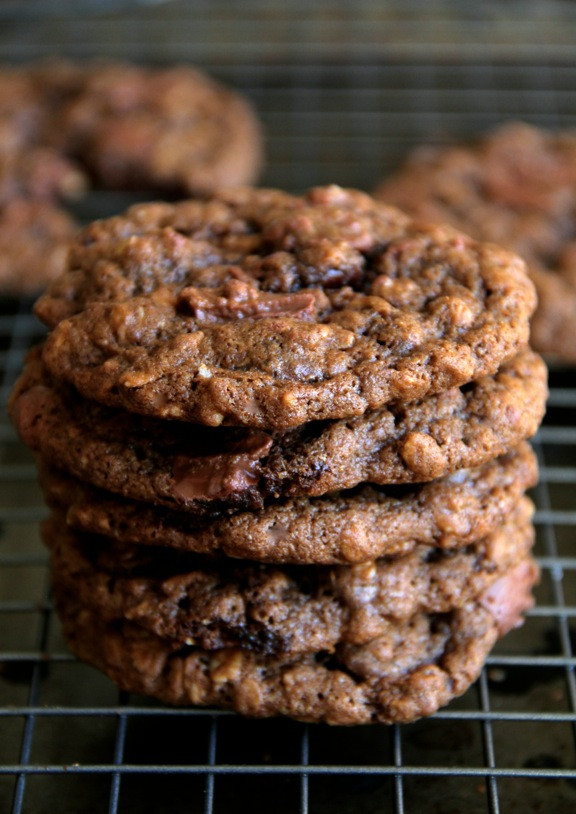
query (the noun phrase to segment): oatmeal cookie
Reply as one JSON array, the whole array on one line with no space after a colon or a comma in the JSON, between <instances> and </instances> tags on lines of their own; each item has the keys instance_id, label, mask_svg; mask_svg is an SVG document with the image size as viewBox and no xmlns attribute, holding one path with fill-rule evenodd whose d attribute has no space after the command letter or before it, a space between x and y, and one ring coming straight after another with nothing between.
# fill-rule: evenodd
<instances>
[{"instance_id":1,"label":"oatmeal cookie","mask_svg":"<svg viewBox=\"0 0 576 814\"><path fill-rule=\"evenodd\" d=\"M380 484L421 483L439 478L461 469L479 466L513 448L536 431L544 412L546 395L546 368L538 356L527 350L502 366L497 375L405 405L393 405L351 420L314 422L284 433L230 427L208 428L186 422L155 419L100 405L54 383L46 373L38 349L31 354L24 371L11 394L8 411L24 443L77 478L129 498L183 510L200 517L228 510L256 510L272 499L297 496L312 497L370 482Z\"/></svg>"},{"instance_id":2,"label":"oatmeal cookie","mask_svg":"<svg viewBox=\"0 0 576 814\"><path fill-rule=\"evenodd\" d=\"M4 294L36 294L51 280L65 270L68 242L78 229L73 219L61 206L59 201L77 198L85 191L86 179L79 167L53 149L42 145L39 136L48 113L42 97L29 73L24 69L0 69L0 291Z\"/></svg>"},{"instance_id":3,"label":"oatmeal cookie","mask_svg":"<svg viewBox=\"0 0 576 814\"><path fill-rule=\"evenodd\" d=\"M56 60L0 69L0 291L10 294L39 293L51 279L65 270L61 224L66 224L66 240L77 229L63 205L87 192L89 176L97 187L110 187L121 190L145 189L151 194L208 194L220 186L254 182L262 160L262 139L259 122L247 101L196 70L184 67L162 69L99 61L82 64ZM29 217L21 215L27 207Z\"/></svg>"},{"instance_id":4,"label":"oatmeal cookie","mask_svg":"<svg viewBox=\"0 0 576 814\"><path fill-rule=\"evenodd\" d=\"M478 243L447 227L420 227L397 210L380 204L362 193L328 186L298 198L275 190L233 189L210 201L138 205L122 216L94 223L75 241L68 272L37 302L37 315L52 328L43 356L53 375L74 385L87 398L144 414L216 426L229 424L268 429L287 429L313 420L352 418L394 402L414 401L493 373L527 344L529 319L535 304L534 291L519 257L494 246Z\"/></svg>"},{"instance_id":5,"label":"oatmeal cookie","mask_svg":"<svg viewBox=\"0 0 576 814\"><path fill-rule=\"evenodd\" d=\"M78 658L102 670L125 691L152 696L174 705L216 705L255 717L282 715L300 720L345 725L376 722L407 722L432 713L466 690L478 676L493 645L505 633L522 622L522 613L533 605L531 590L539 575L534 561L527 559L513 567L483 593L455 610L437 614L417 613L408 620L396 623L387 633L361 645L345 645L332 654L323 652L280 656L266 656L241 647L208 650L167 641L131 621L119 619L105 623L97 612L77 601L57 584L54 597L69 645Z\"/></svg>"},{"instance_id":6,"label":"oatmeal cookie","mask_svg":"<svg viewBox=\"0 0 576 814\"><path fill-rule=\"evenodd\" d=\"M73 200L83 195L86 189L86 178L80 169L72 163L51 150L43 148L37 148L15 153L3 152L0 147L0 223L4 220L3 209L17 199L22 199L50 203L55 207L58 200ZM64 263L61 272L65 271ZM0 130L0 140L2 135Z\"/></svg>"},{"instance_id":7,"label":"oatmeal cookie","mask_svg":"<svg viewBox=\"0 0 576 814\"><path fill-rule=\"evenodd\" d=\"M66 265L69 243L77 230L77 223L60 207L44 200L18 197L5 204L0 203L0 291L9 294L35 294L49 282L62 273Z\"/></svg>"},{"instance_id":8,"label":"oatmeal cookie","mask_svg":"<svg viewBox=\"0 0 576 814\"><path fill-rule=\"evenodd\" d=\"M272 502L259 512L247 511L203 521L186 513L127 499L93 487L45 465L41 466L41 481L47 503L65 514L67 524L80 531L102 535L126 543L151 546L166 546L180 550L273 563L343 564L360 563L381 557L407 553L415 547L424 545L444 549L466 546L492 533L514 509L525 490L535 484L537 476L536 459L528 444L523 442L517 449L476 469L461 470L453 475L411 488L362 486L351 492L333 493L323 498L296 498Z\"/></svg>"},{"instance_id":9,"label":"oatmeal cookie","mask_svg":"<svg viewBox=\"0 0 576 814\"><path fill-rule=\"evenodd\" d=\"M53 70L40 82L49 94L55 85L59 93L58 120L51 121L45 140L66 155L73 156L86 168L98 186L115 189L153 190L197 195L210 193L219 187L253 183L262 164L263 140L260 124L249 102L239 94L225 87L198 70L183 65L163 68L142 66L121 62L98 61L84 65L68 66L68 70Z\"/></svg>"},{"instance_id":10,"label":"oatmeal cookie","mask_svg":"<svg viewBox=\"0 0 576 814\"><path fill-rule=\"evenodd\" d=\"M485 591L504 574L526 557L533 543L532 506L524 497L502 526L482 540L459 549L440 552L421 545L409 553L352 566L292 566L266 565L223 558L214 560L172 550L117 543L106 538L75 533L66 526L61 515L53 515L44 525L44 539L51 549L52 583L83 605L95 610L103 621L126 619L179 646L193 645L209 650L238 646L268 655L335 651L339 645L361 645L385 635L401 620L406 621L418 613L445 613L459 607Z\"/></svg>"}]
</instances>

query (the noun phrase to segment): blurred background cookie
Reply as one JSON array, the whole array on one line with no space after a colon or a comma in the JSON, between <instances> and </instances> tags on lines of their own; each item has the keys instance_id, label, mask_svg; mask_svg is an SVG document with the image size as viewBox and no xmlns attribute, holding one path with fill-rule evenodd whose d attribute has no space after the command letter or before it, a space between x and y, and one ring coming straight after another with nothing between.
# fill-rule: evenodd
<instances>
[{"instance_id":1,"label":"blurred background cookie","mask_svg":"<svg viewBox=\"0 0 576 814\"><path fill-rule=\"evenodd\" d=\"M31 294L40 292L64 267L67 241L79 226L63 206L80 198L91 188L145 192L149 196L207 194L222 186L255 182L263 160L263 137L258 117L247 100L197 70L188 67L146 68L122 62L98 61L80 63L57 60L0 68L0 293Z\"/></svg>"},{"instance_id":2,"label":"blurred background cookie","mask_svg":"<svg viewBox=\"0 0 576 814\"><path fill-rule=\"evenodd\" d=\"M576 363L576 246L574 224L576 208L576 131L554 131L540 129L520 122L505 125L472 142L453 146L425 147L415 150L400 169L382 182L375 191L376 196L424 220L451 224L474 237L507 246L517 252L526 260L538 294L538 307L531 321L532 346L538 351L572 363Z\"/></svg>"}]
</instances>

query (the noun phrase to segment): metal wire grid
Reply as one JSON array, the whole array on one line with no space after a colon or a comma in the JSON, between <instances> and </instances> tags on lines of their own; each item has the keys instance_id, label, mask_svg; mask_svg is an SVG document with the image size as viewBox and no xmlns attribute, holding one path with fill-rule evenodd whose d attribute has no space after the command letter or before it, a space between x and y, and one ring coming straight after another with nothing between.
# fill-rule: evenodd
<instances>
[{"instance_id":1,"label":"metal wire grid","mask_svg":"<svg viewBox=\"0 0 576 814\"><path fill-rule=\"evenodd\" d=\"M530 613L525 628L509 635L490 658L477 687L432 719L406 727L347 730L303 726L290 722L248 722L223 712L168 709L116 692L105 678L74 662L59 637L49 598L45 555L37 540L36 523L43 514L29 454L18 445L6 420L0 428L3 451L0 474L5 494L0 515L4 533L0 545L0 732L0 810L13 812L74 811L184 811L221 812L248 809L256 799L280 812L365 811L369 812L456 811L534 811L553 802L555 812L572 811L576 798L575 744L576 700L572 623L576 612L574 529L576 522L573 488L576 477L576 392L570 385L571 374L554 371L549 418L536 440L543 468L540 485L536 491L539 561L544 573L537 607ZM4 396L21 366L26 348L42 334L25 302L0 317Z\"/></svg>"},{"instance_id":2,"label":"metal wire grid","mask_svg":"<svg viewBox=\"0 0 576 814\"><path fill-rule=\"evenodd\" d=\"M280 812L365 811L369 812L456 811L534 811L553 802L555 812L572 811L576 797L575 743L576 699L572 626L576 610L573 485L576 479L575 390L569 386L571 374L553 372L550 414L536 441L543 468L540 485L536 491L539 561L544 573L537 606L529 615L525 628L509 635L491 656L477 686L432 719L405 727L379 727L350 730L309 727L291 722L249 722L224 712L168 709L115 691L107 680L72 659L59 637L57 621L52 617L44 555L34 528L43 514L30 457L15 441L12 430L4 420L0 429L3 448L0 476L6 491L0 514L4 534L0 543L0 728L0 810L13 812L84 811L161 811L226 812L233 806L243 812L257 801ZM23 354L42 332L24 302L0 317L4 397L22 365Z\"/></svg>"},{"instance_id":3,"label":"metal wire grid","mask_svg":"<svg viewBox=\"0 0 576 814\"><path fill-rule=\"evenodd\" d=\"M541 811L572 812L576 804L576 706L574 618L576 614L576 495L576 381L574 372L555 369L547 419L535 442L543 470L536 492L537 553L543 574L536 605L523 628L508 635L492 654L476 686L431 719L404 727L371 727L348 730L283 721L245 721L225 712L168 709L146 700L119 694L107 679L69 656L51 610L45 554L38 540L37 523L44 513L30 455L19 445L5 417L0 420L0 524L0 809L18 814L51 812L224 812L271 808L280 813L364 812L507 813ZM573 92L576 70L560 49L550 51L492 52L482 60L448 46L440 59L434 49L397 48L383 57L376 50L348 49L342 56L325 43L318 55L302 45L265 60L257 59L249 41L243 51L225 59L204 47L204 67L246 92L256 104L268 129L269 161L263 182L297 191L312 184L333 182L368 188L416 142L470 135L512 116L545 126L573 126L576 114ZM42 335L27 302L3 301L0 314L1 395L4 401L28 347ZM93 195L81 210L85 218L111 213L125 203L122 196ZM183 57L171 40L159 57ZM22 46L22 55L31 57L33 49Z\"/></svg>"}]
</instances>

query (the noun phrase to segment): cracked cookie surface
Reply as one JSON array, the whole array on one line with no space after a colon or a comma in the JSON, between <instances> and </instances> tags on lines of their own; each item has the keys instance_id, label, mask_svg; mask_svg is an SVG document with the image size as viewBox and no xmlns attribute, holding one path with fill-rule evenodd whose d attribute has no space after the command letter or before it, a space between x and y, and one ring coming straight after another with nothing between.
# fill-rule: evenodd
<instances>
[{"instance_id":1,"label":"cracked cookie surface","mask_svg":"<svg viewBox=\"0 0 576 814\"><path fill-rule=\"evenodd\" d=\"M361 645L344 645L335 654L323 653L277 656L266 656L239 647L211 650L171 643L127 620L103 621L100 615L56 586L55 599L69 646L78 658L100 669L124 690L155 697L173 705L212 705L235 710L246 716L263 717L282 715L300 720L345 725L376 722L407 722L432 713L466 690L477 678L493 645L503 634L522 623L522 614L533 605L531 590L538 577L538 568L530 558L510 569L486 591L455 610L440 614L419 613L392 627L387 633Z\"/></svg>"},{"instance_id":2,"label":"cracked cookie surface","mask_svg":"<svg viewBox=\"0 0 576 814\"><path fill-rule=\"evenodd\" d=\"M335 651L340 645L357 646L389 634L399 621L406 621L418 613L446 613L483 593L502 576L525 559L533 543L532 504L524 497L500 527L474 544L441 552L420 545L409 553L351 566L293 566L267 565L224 558L204 558L172 550L117 543L107 538L80 534L65 527L62 515L55 514L44 523L43 536L52 553L52 582L83 605L97 611L102 620L128 619L167 641L183 646L195 645L207 650L235 646L269 655Z\"/></svg>"},{"instance_id":3,"label":"cracked cookie surface","mask_svg":"<svg viewBox=\"0 0 576 814\"><path fill-rule=\"evenodd\" d=\"M186 511L196 516L262 508L268 501L282 497L312 497L370 482L378 484L420 483L434 480L461 469L479 466L513 448L536 431L544 411L547 392L545 366L538 356L527 349L501 368L496 375L407 405L393 405L352 420L317 422L283 433L229 427L209 428L189 423L155 419L100 405L55 382L48 375L37 348L29 357L25 370L13 390L8 409L23 442L77 478L126 497Z\"/></svg>"},{"instance_id":4,"label":"cracked cookie surface","mask_svg":"<svg viewBox=\"0 0 576 814\"><path fill-rule=\"evenodd\" d=\"M212 200L135 206L122 216L94 223L74 242L68 271L37 302L36 312L52 329L44 349L44 360L54 375L73 384L88 398L143 414L195 422L209 426L236 425L282 430L314 420L356 417L392 402L410 402L493 373L527 344L529 319L535 304L534 291L519 257L494 246L478 243L447 227L419 227L401 213L359 192L330 187L313 189L301 198L273 190L236 189Z\"/></svg>"},{"instance_id":5,"label":"cracked cookie surface","mask_svg":"<svg viewBox=\"0 0 576 814\"><path fill-rule=\"evenodd\" d=\"M99 534L122 542L152 546L162 546L210 555L221 554L232 557L270 563L351 564L408 552L418 545L447 549L465 546L493 532L513 510L525 490L535 484L537 477L536 459L528 444L523 443L517 449L476 469L464 470L430 483L409 488L363 486L351 492L332 493L324 498L297 498L272 502L260 511L243 511L229 516L201 519L186 513L127 499L99 489L45 466L41 466L41 482L47 503L65 514L67 524L79 531Z\"/></svg>"}]
</instances>

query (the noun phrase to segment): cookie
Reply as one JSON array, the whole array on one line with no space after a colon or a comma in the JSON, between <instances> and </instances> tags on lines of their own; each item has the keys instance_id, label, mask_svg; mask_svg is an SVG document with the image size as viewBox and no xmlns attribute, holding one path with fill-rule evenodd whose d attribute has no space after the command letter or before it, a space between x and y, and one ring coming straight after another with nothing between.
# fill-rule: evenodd
<instances>
[{"instance_id":1,"label":"cookie","mask_svg":"<svg viewBox=\"0 0 576 814\"><path fill-rule=\"evenodd\" d=\"M359 192L332 187L314 189L301 198L273 190L231 189L214 200L133 206L124 216L94 223L75 241L68 272L37 303L36 314L52 328L43 356L53 375L74 385L87 398L147 415L191 421L210 426L235 425L284 430L310 421L355 417L394 402L413 401L493 373L527 344L529 319L535 304L533 288L518 257L497 247L476 242L447 227L420 227L399 212Z\"/></svg>"},{"instance_id":2,"label":"cookie","mask_svg":"<svg viewBox=\"0 0 576 814\"><path fill-rule=\"evenodd\" d=\"M0 147L0 225L4 219L3 210L16 199L31 199L35 202L46 201L56 206L56 199L72 200L81 196L86 190L86 178L78 167L52 150L41 148L29 149L22 152L4 152ZM0 139L2 136L2 129L0 124ZM61 271L66 270L63 263Z\"/></svg>"},{"instance_id":3,"label":"cookie","mask_svg":"<svg viewBox=\"0 0 576 814\"><path fill-rule=\"evenodd\" d=\"M74 219L62 209L58 202L76 198L84 192L86 180L81 170L72 162L52 149L40 145L38 139L46 114L45 106L32 78L25 70L0 70L0 290L5 294L36 294L51 280L64 271L68 244L77 229Z\"/></svg>"},{"instance_id":4,"label":"cookie","mask_svg":"<svg viewBox=\"0 0 576 814\"><path fill-rule=\"evenodd\" d=\"M243 98L190 68L146 69L122 63L91 62L81 65L63 61L48 61L0 70L0 291L11 295L38 293L53 279L65 270L65 247L78 227L63 206L87 192L89 175L96 185L121 189L147 188L154 193L207 193L222 185L254 182L262 154L260 126L250 106Z\"/></svg>"},{"instance_id":5,"label":"cookie","mask_svg":"<svg viewBox=\"0 0 576 814\"><path fill-rule=\"evenodd\" d=\"M126 619L179 646L194 645L206 650L238 646L268 655L320 652L333 652L340 645L360 645L389 633L399 620L405 621L419 613L446 613L485 591L526 556L533 543L530 502L524 497L503 525L483 540L456 550L439 552L422 545L407 554L351 566L291 566L265 565L225 558L214 560L171 550L116 543L106 538L75 533L66 527L61 515L53 515L44 526L44 539L51 549L52 583L80 604L97 611L103 621Z\"/></svg>"},{"instance_id":6,"label":"cookie","mask_svg":"<svg viewBox=\"0 0 576 814\"><path fill-rule=\"evenodd\" d=\"M399 622L384 635L361 645L346 645L333 654L323 652L293 656L266 656L240 647L210 650L165 641L134 622L120 619L104 623L98 612L76 601L57 585L55 589L55 600L69 645L78 658L102 670L125 691L152 696L174 705L214 705L235 710L247 716L260 717L283 715L300 720L345 725L375 722L407 722L431 713L465 691L477 677L496 640L522 621L522 613L532 605L531 589L539 574L536 565L528 558L512 568L477 598L450 612L439 614L416 614L406 622Z\"/></svg>"},{"instance_id":7,"label":"cookie","mask_svg":"<svg viewBox=\"0 0 576 814\"><path fill-rule=\"evenodd\" d=\"M402 168L378 187L375 196L399 207L416 217L439 223L449 223L480 240L494 241L521 254L527 263L538 294L538 308L532 320L531 344L539 351L557 356L566 361L576 362L576 340L573 328L576 311L576 246L573 233L574 212L576 205L576 131L556 132L546 131L520 123L509 123L471 144L420 149L410 156Z\"/></svg>"},{"instance_id":8,"label":"cookie","mask_svg":"<svg viewBox=\"0 0 576 814\"><path fill-rule=\"evenodd\" d=\"M0 290L6 294L35 294L51 280L61 274L66 264L69 242L78 229L76 223L64 210L48 201L20 197L0 205Z\"/></svg>"},{"instance_id":9,"label":"cookie","mask_svg":"<svg viewBox=\"0 0 576 814\"><path fill-rule=\"evenodd\" d=\"M69 65L49 72L41 83L49 94L55 83L59 93L58 120L51 120L46 140L65 154L76 157L100 186L115 189L143 189L199 195L211 193L219 187L253 183L262 164L262 133L257 117L246 99L195 69L185 66L165 68L137 66L127 63L102 61L80 66Z\"/></svg>"},{"instance_id":10,"label":"cookie","mask_svg":"<svg viewBox=\"0 0 576 814\"><path fill-rule=\"evenodd\" d=\"M292 496L316 496L368 482L380 484L420 483L440 478L462 468L475 467L509 451L535 432L544 412L546 393L546 369L538 356L527 350L502 367L498 375L406 405L393 405L349 421L316 422L281 434L227 427L209 428L182 422L153 419L98 405L54 384L46 374L38 349L29 357L26 368L12 392L9 404L10 415L24 443L75 477L129 498L186 511L197 518L223 511L261 509L269 500Z\"/></svg>"},{"instance_id":11,"label":"cookie","mask_svg":"<svg viewBox=\"0 0 576 814\"><path fill-rule=\"evenodd\" d=\"M9 67L5 66L0 69L0 155L21 153L38 143L38 134L43 129L46 116L46 109L42 100L42 95L29 71L19 67Z\"/></svg>"},{"instance_id":12,"label":"cookie","mask_svg":"<svg viewBox=\"0 0 576 814\"><path fill-rule=\"evenodd\" d=\"M101 535L126 543L151 546L162 546L210 555L221 553L230 557L273 563L345 564L365 562L380 557L407 553L415 547L424 545L444 549L465 546L492 533L514 509L525 490L535 484L537 476L536 459L528 444L523 443L517 449L476 469L460 471L451 476L409 489L391 487L378 489L365 484L352 492L332 493L324 498L299 498L273 502L260 512L244 512L203 522L184 513L125 499L95 488L46 466L40 466L41 481L47 503L65 514L68 525L77 530Z\"/></svg>"}]
</instances>

